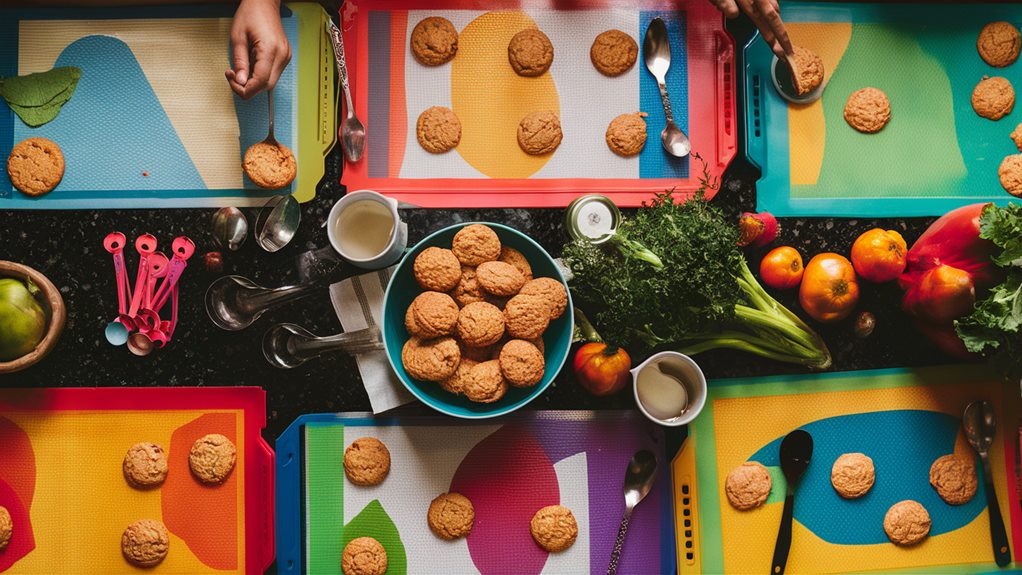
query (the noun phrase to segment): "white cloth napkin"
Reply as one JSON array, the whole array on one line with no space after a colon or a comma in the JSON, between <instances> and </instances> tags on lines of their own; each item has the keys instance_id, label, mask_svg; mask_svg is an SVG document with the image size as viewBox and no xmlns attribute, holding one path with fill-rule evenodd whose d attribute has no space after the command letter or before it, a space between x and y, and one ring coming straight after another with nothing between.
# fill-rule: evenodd
<instances>
[{"instance_id":1,"label":"white cloth napkin","mask_svg":"<svg viewBox=\"0 0 1022 575\"><path fill-rule=\"evenodd\" d=\"M352 277L331 285L329 291L334 309L345 332L350 332L367 328L371 326L381 326L384 297L388 281L396 266ZM415 399L406 389L391 368L385 350L356 355L357 366L375 414L409 403Z\"/></svg>"}]
</instances>

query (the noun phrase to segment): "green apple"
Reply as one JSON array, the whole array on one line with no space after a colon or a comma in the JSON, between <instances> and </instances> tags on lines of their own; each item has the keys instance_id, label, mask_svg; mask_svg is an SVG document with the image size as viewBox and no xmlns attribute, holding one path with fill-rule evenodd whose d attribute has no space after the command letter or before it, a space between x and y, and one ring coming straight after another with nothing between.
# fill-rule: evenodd
<instances>
[{"instance_id":1,"label":"green apple","mask_svg":"<svg viewBox=\"0 0 1022 575\"><path fill-rule=\"evenodd\" d=\"M4 277L0 282L0 361L10 361L31 352L45 335L47 319L43 308L33 295L28 284L18 279Z\"/></svg>"}]
</instances>

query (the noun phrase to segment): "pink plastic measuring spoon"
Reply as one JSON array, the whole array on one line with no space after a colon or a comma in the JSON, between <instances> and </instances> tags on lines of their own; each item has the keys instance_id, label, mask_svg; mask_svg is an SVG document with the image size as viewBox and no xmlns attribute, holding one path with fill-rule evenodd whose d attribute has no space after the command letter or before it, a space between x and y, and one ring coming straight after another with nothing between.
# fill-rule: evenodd
<instances>
[{"instance_id":1,"label":"pink plastic measuring spoon","mask_svg":"<svg viewBox=\"0 0 1022 575\"><path fill-rule=\"evenodd\" d=\"M149 270L146 288L143 298L143 304L136 318L136 323L140 331L151 331L159 328L160 324L159 314L152 310L152 304L158 278L166 277L168 271L169 259L161 252L155 252L148 257Z\"/></svg>"},{"instance_id":2,"label":"pink plastic measuring spoon","mask_svg":"<svg viewBox=\"0 0 1022 575\"><path fill-rule=\"evenodd\" d=\"M129 331L122 318L126 318L127 304L127 294L131 292L131 288L127 274L123 251L126 241L124 234L119 232L112 232L106 236L103 243L104 247L113 257L115 271L118 302L118 318L110 322L105 329L105 336L108 342L113 345L122 345L126 343Z\"/></svg>"},{"instance_id":3,"label":"pink plastic measuring spoon","mask_svg":"<svg viewBox=\"0 0 1022 575\"><path fill-rule=\"evenodd\" d=\"M130 331L139 328L135 319L139 309L143 302L143 296L148 282L149 266L149 256L155 252L157 245L157 241L155 237L149 234L143 234L136 239L135 246L140 255L140 260L130 307L126 316L131 320L131 324L125 323Z\"/></svg>"},{"instance_id":4,"label":"pink plastic measuring spoon","mask_svg":"<svg viewBox=\"0 0 1022 575\"><path fill-rule=\"evenodd\" d=\"M189 238L183 236L173 239L172 248L172 257L169 267L169 272L167 276L160 285L154 297L153 309L158 312L163 306L171 295L172 288L176 286L187 265L187 261L194 253L195 249L195 245Z\"/></svg>"},{"instance_id":5,"label":"pink plastic measuring spoon","mask_svg":"<svg viewBox=\"0 0 1022 575\"><path fill-rule=\"evenodd\" d=\"M160 329L150 334L152 340L157 348L163 348L172 339L174 330L178 320L178 287L176 284L171 291L171 319L168 321L161 321Z\"/></svg>"}]
</instances>

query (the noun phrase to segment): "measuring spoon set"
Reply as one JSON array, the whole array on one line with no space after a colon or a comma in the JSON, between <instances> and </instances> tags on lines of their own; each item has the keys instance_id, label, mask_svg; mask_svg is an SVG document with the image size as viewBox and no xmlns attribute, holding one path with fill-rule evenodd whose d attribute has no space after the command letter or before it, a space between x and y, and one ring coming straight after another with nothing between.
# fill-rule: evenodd
<instances>
[{"instance_id":1,"label":"measuring spoon set","mask_svg":"<svg viewBox=\"0 0 1022 575\"><path fill-rule=\"evenodd\" d=\"M178 319L178 284L190 258L195 250L194 242L183 236L174 239L171 246L172 254L170 258L157 250L157 240L152 234L141 234L135 241L135 249L140 258L133 288L129 278L124 252L127 243L126 236L119 232L112 232L105 237L103 244L106 251L112 255L115 270L118 304L118 316L105 327L105 337L110 344L115 346L126 345L133 354L140 356L148 355L155 349L162 348L171 341ZM159 314L169 300L171 304L170 320L163 320Z\"/></svg>"}]
</instances>

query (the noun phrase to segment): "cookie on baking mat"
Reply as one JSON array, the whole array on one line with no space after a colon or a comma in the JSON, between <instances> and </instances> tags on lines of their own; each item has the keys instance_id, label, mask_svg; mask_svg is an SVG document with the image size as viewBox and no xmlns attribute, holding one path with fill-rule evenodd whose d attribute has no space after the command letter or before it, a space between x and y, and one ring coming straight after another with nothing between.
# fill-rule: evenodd
<instances>
[{"instance_id":1,"label":"cookie on baking mat","mask_svg":"<svg viewBox=\"0 0 1022 575\"><path fill-rule=\"evenodd\" d=\"M162 447L154 443L143 442L134 445L128 449L122 464L122 471L125 478L130 485L140 488L149 488L161 485L165 481L168 471L168 464L166 454Z\"/></svg>"},{"instance_id":2,"label":"cookie on baking mat","mask_svg":"<svg viewBox=\"0 0 1022 575\"><path fill-rule=\"evenodd\" d=\"M590 57L594 66L598 71L606 76L613 77L618 76L628 71L635 63L638 52L638 47L634 39L622 30L612 29L601 33L595 38L590 50Z\"/></svg>"},{"instance_id":3,"label":"cookie on baking mat","mask_svg":"<svg viewBox=\"0 0 1022 575\"><path fill-rule=\"evenodd\" d=\"M644 118L648 115L644 112L622 114L613 119L608 126L605 135L605 139L608 146L614 153L624 157L634 156L641 152L647 140L646 123Z\"/></svg>"},{"instance_id":4,"label":"cookie on baking mat","mask_svg":"<svg viewBox=\"0 0 1022 575\"><path fill-rule=\"evenodd\" d=\"M170 543L168 531L161 522L150 519L143 519L133 523L126 528L122 535L121 545L122 553L129 562L139 567L152 567L161 563L168 553Z\"/></svg>"},{"instance_id":5,"label":"cookie on baking mat","mask_svg":"<svg viewBox=\"0 0 1022 575\"><path fill-rule=\"evenodd\" d=\"M430 528L436 536L446 540L452 540L469 535L473 526L475 517L474 508L471 501L462 494L452 492L441 494L432 500L427 513L427 521Z\"/></svg>"},{"instance_id":6,"label":"cookie on baking mat","mask_svg":"<svg viewBox=\"0 0 1022 575\"><path fill-rule=\"evenodd\" d=\"M893 505L886 513L883 524L885 532L892 543L901 546L909 546L919 543L928 536L932 522L926 509L918 502L911 500L904 500Z\"/></svg>"},{"instance_id":7,"label":"cookie on baking mat","mask_svg":"<svg viewBox=\"0 0 1022 575\"><path fill-rule=\"evenodd\" d=\"M837 458L832 467L831 480L835 491L842 497L848 499L858 498L866 494L873 487L875 480L875 471L872 459L864 454L860 453L846 453Z\"/></svg>"},{"instance_id":8,"label":"cookie on baking mat","mask_svg":"<svg viewBox=\"0 0 1022 575\"><path fill-rule=\"evenodd\" d=\"M765 502L772 488L772 479L767 469L759 462L747 461L734 469L728 474L725 483L725 490L728 501L735 508L739 510L747 510L759 507Z\"/></svg>"},{"instance_id":9,"label":"cookie on baking mat","mask_svg":"<svg viewBox=\"0 0 1022 575\"><path fill-rule=\"evenodd\" d=\"M844 111L844 117L847 123L857 131L865 133L873 133L878 132L886 126L890 119L891 113L890 103L886 93L876 88L868 87L856 91L849 96Z\"/></svg>"},{"instance_id":10,"label":"cookie on baking mat","mask_svg":"<svg viewBox=\"0 0 1022 575\"><path fill-rule=\"evenodd\" d=\"M371 437L361 437L352 442L345 450L343 460L344 473L352 483L362 486L370 486L380 484L389 473L391 462L390 452L386 445L378 439Z\"/></svg>"},{"instance_id":11,"label":"cookie on baking mat","mask_svg":"<svg viewBox=\"0 0 1022 575\"><path fill-rule=\"evenodd\" d=\"M208 434L197 440L190 449L189 458L189 466L194 476L204 483L212 485L222 484L230 475L234 468L236 460L236 449L234 444L225 436L218 434Z\"/></svg>"},{"instance_id":12,"label":"cookie on baking mat","mask_svg":"<svg viewBox=\"0 0 1022 575\"><path fill-rule=\"evenodd\" d=\"M1000 21L986 24L981 30L977 39L977 49L982 59L988 64L995 67L1005 67L1011 65L1018 59L1020 51L1020 32L1016 26L1008 22Z\"/></svg>"},{"instance_id":13,"label":"cookie on baking mat","mask_svg":"<svg viewBox=\"0 0 1022 575\"><path fill-rule=\"evenodd\" d=\"M263 141L252 145L246 150L243 161L243 167L244 171L251 181L263 189L278 189L289 185L294 179L296 175L296 160L290 149L282 144L275 144Z\"/></svg>"},{"instance_id":14,"label":"cookie on baking mat","mask_svg":"<svg viewBox=\"0 0 1022 575\"><path fill-rule=\"evenodd\" d=\"M53 190L59 183L64 175L65 161L62 153L58 145L52 141L45 138L28 138L15 145L11 151L7 161L7 172L14 187L23 193L30 196L40 196Z\"/></svg>"},{"instance_id":15,"label":"cookie on baking mat","mask_svg":"<svg viewBox=\"0 0 1022 575\"><path fill-rule=\"evenodd\" d=\"M969 502L976 493L978 485L975 465L971 457L949 454L940 457L934 461L930 468L929 479L931 485L945 502L951 505L961 505Z\"/></svg>"},{"instance_id":16,"label":"cookie on baking mat","mask_svg":"<svg viewBox=\"0 0 1022 575\"><path fill-rule=\"evenodd\" d=\"M446 152L456 147L460 142L462 130L461 123L457 115L450 108L434 106L423 111L418 118L416 125L416 134L418 141L423 148L429 152L438 154Z\"/></svg>"},{"instance_id":17,"label":"cookie on baking mat","mask_svg":"<svg viewBox=\"0 0 1022 575\"><path fill-rule=\"evenodd\" d=\"M383 575L387 572L388 564L388 559L386 551L382 544L372 537L359 537L349 542L343 549L341 559L341 567L344 575Z\"/></svg>"},{"instance_id":18,"label":"cookie on baking mat","mask_svg":"<svg viewBox=\"0 0 1022 575\"><path fill-rule=\"evenodd\" d=\"M452 23L444 17L427 17L416 24L412 32L410 40L412 52L417 61L427 66L439 66L453 59L457 52L458 46L458 34Z\"/></svg>"},{"instance_id":19,"label":"cookie on baking mat","mask_svg":"<svg viewBox=\"0 0 1022 575\"><path fill-rule=\"evenodd\" d=\"M558 552L566 550L574 544L578 534L578 526L575 518L570 509L559 505L553 505L542 508L536 512L530 523L530 531L535 542L548 552Z\"/></svg>"},{"instance_id":20,"label":"cookie on baking mat","mask_svg":"<svg viewBox=\"0 0 1022 575\"><path fill-rule=\"evenodd\" d=\"M554 49L549 39L541 30L530 28L521 31L514 35L508 44L508 60L515 72L521 76L532 77L541 75L549 69L554 57Z\"/></svg>"}]
</instances>

